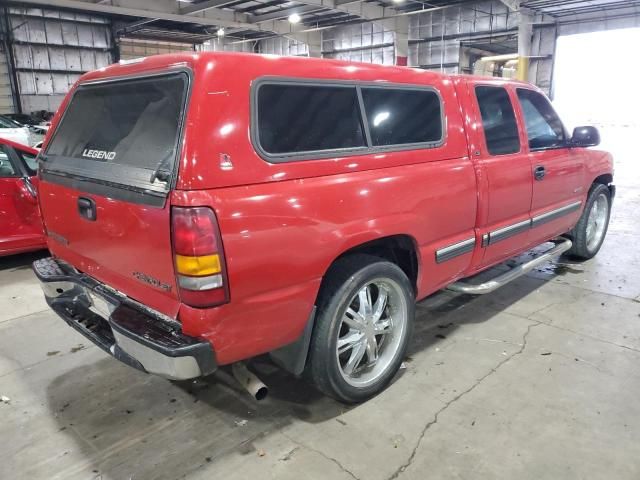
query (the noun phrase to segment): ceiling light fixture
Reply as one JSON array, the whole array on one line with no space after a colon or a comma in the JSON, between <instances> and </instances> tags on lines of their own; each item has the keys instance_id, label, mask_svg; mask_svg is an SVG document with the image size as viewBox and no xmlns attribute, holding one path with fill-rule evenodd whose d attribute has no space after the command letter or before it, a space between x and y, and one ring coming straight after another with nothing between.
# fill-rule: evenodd
<instances>
[{"instance_id":1,"label":"ceiling light fixture","mask_svg":"<svg viewBox=\"0 0 640 480\"><path fill-rule=\"evenodd\" d=\"M293 24L296 24L300 22L301 20L301 19L300 15L296 13L292 13L288 18L288 21Z\"/></svg>"},{"instance_id":2,"label":"ceiling light fixture","mask_svg":"<svg viewBox=\"0 0 640 480\"><path fill-rule=\"evenodd\" d=\"M225 34L225 32L224 28L219 28L216 33L218 37L223 37Z\"/></svg>"}]
</instances>

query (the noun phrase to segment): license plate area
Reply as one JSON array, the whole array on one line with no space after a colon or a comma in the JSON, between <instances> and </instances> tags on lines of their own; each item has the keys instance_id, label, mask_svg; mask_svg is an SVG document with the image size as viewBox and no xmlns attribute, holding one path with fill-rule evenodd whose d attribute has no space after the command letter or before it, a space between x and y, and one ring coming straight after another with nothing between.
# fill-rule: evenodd
<instances>
[{"instance_id":1,"label":"license plate area","mask_svg":"<svg viewBox=\"0 0 640 480\"><path fill-rule=\"evenodd\" d=\"M112 313L118 306L117 304L111 302L105 298L100 295L96 294L93 290L85 287L85 292L90 304L89 309L94 313L107 320L109 319Z\"/></svg>"}]
</instances>

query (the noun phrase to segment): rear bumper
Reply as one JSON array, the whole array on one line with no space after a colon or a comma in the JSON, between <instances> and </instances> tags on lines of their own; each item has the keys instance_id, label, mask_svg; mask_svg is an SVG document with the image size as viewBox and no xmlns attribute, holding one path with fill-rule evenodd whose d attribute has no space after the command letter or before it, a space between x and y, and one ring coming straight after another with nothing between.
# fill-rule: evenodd
<instances>
[{"instance_id":1,"label":"rear bumper","mask_svg":"<svg viewBox=\"0 0 640 480\"><path fill-rule=\"evenodd\" d=\"M217 367L214 352L209 342L182 334L178 323L131 300L92 278L76 271L72 267L49 257L33 262L33 269L41 284L47 302L52 309L68 324L105 351L119 360L139 370L176 380L195 378L212 373Z\"/></svg>"}]
</instances>

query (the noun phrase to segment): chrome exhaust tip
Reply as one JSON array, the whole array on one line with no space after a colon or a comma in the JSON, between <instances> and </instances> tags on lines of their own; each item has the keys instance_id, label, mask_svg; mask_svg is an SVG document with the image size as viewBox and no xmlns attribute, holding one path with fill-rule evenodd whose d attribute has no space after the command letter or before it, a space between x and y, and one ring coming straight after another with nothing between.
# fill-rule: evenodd
<instances>
[{"instance_id":1,"label":"chrome exhaust tip","mask_svg":"<svg viewBox=\"0 0 640 480\"><path fill-rule=\"evenodd\" d=\"M263 400L268 394L268 388L256 375L251 372L243 362L238 362L231 365L231 370L233 375L240 385L252 396L258 401Z\"/></svg>"}]
</instances>

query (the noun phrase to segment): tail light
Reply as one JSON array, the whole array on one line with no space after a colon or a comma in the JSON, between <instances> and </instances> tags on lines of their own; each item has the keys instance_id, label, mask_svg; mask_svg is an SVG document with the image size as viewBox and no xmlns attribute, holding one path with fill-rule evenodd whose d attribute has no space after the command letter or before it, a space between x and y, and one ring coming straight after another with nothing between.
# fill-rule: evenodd
<instances>
[{"instance_id":1,"label":"tail light","mask_svg":"<svg viewBox=\"0 0 640 480\"><path fill-rule=\"evenodd\" d=\"M181 299L186 304L196 307L211 307L229 302L229 294L227 274L219 227L214 213L209 207L172 207L172 236L178 287Z\"/></svg>"}]
</instances>

